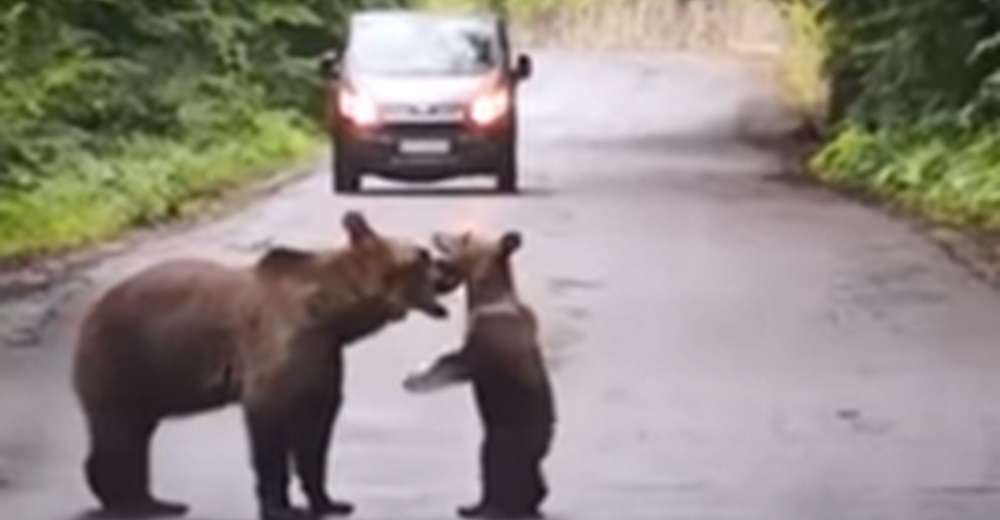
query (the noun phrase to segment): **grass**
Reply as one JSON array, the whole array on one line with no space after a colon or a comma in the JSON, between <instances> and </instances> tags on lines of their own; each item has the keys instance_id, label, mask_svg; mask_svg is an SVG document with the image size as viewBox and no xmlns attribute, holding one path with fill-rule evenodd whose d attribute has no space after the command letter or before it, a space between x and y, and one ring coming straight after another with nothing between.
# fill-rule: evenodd
<instances>
[{"instance_id":1,"label":"grass","mask_svg":"<svg viewBox=\"0 0 1000 520\"><path fill-rule=\"evenodd\" d=\"M813 161L814 169L825 181L874 196L921 216L935 224L973 228L989 231L1000 231L1000 134L994 129L982 129L971 132L950 132L945 129L923 130L919 128L867 131L854 127L845 127Z\"/></svg>"},{"instance_id":2,"label":"grass","mask_svg":"<svg viewBox=\"0 0 1000 520\"><path fill-rule=\"evenodd\" d=\"M0 192L0 259L14 260L83 246L111 238L129 229L163 221L187 212L200 202L235 186L273 174L276 169L316 152L317 140L304 123L288 113L265 111L252 116L248 123L224 136L194 136L179 142L138 140L121 147L123 151L110 157L79 156L51 165L52 176L31 189Z\"/></svg>"}]
</instances>

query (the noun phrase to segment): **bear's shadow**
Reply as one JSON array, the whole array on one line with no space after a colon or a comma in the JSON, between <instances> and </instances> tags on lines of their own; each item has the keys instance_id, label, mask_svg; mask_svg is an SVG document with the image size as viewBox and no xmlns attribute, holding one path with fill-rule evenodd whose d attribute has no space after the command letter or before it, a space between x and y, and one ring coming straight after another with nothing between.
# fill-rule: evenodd
<instances>
[{"instance_id":1,"label":"bear's shadow","mask_svg":"<svg viewBox=\"0 0 1000 520\"><path fill-rule=\"evenodd\" d=\"M359 520L455 520L456 516L443 511L442 515L428 516L424 515L409 517L404 514L388 516L370 516L359 512L347 518ZM115 516L96 509L88 509L64 520L126 520L127 517ZM255 516L211 517L194 515L190 514L178 518L185 520L256 520ZM561 514L546 513L542 520L572 520L572 517ZM170 517L147 517L151 519L164 518Z\"/></svg>"},{"instance_id":2,"label":"bear's shadow","mask_svg":"<svg viewBox=\"0 0 1000 520\"><path fill-rule=\"evenodd\" d=\"M131 517L117 516L95 509L89 509L65 520L126 520ZM255 520L255 517L241 517L237 516L229 517L208 517L189 514L181 517L146 517L152 520L166 518L181 518L184 520Z\"/></svg>"}]
</instances>

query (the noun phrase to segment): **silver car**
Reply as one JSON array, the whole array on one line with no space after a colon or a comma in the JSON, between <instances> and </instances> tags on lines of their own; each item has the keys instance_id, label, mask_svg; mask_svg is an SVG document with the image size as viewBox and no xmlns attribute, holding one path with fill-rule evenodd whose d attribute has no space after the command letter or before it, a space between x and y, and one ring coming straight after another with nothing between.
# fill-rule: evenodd
<instances>
[{"instance_id":1,"label":"silver car","mask_svg":"<svg viewBox=\"0 0 1000 520\"><path fill-rule=\"evenodd\" d=\"M506 22L493 13L447 13L407 10L379 10L356 12L350 20L344 49L326 55L321 66L326 79L326 114L333 147L332 184L336 192L359 191L363 174L372 174L401 181L426 182L464 175L495 175L499 191L514 192L518 186L517 157L517 85L531 75L532 61L524 54L512 60Z\"/></svg>"}]
</instances>

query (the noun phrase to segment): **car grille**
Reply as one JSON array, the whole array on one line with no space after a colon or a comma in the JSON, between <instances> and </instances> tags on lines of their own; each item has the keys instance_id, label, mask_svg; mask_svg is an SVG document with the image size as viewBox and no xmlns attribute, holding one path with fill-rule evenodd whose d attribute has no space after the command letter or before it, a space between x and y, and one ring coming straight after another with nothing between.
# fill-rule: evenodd
<instances>
[{"instance_id":1,"label":"car grille","mask_svg":"<svg viewBox=\"0 0 1000 520\"><path fill-rule=\"evenodd\" d=\"M383 125L383 132L398 136L416 136L451 135L463 132L466 128L463 122L441 122L425 123L412 122L402 123L399 122L395 123L387 123Z\"/></svg>"},{"instance_id":2,"label":"car grille","mask_svg":"<svg viewBox=\"0 0 1000 520\"><path fill-rule=\"evenodd\" d=\"M461 122L464 118L464 105L457 103L444 103L440 104L417 105L413 104L387 104L380 107L380 111L386 123L391 124L419 124L452 123Z\"/></svg>"}]
</instances>

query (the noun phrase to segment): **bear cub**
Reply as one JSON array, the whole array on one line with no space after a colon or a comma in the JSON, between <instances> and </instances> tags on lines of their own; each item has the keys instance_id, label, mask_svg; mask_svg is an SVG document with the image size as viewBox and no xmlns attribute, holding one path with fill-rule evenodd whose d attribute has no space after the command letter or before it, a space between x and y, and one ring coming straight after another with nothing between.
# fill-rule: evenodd
<instances>
[{"instance_id":1,"label":"bear cub","mask_svg":"<svg viewBox=\"0 0 1000 520\"><path fill-rule=\"evenodd\" d=\"M427 392L466 382L471 383L479 416L485 433L480 452L481 496L478 503L458 508L459 516L467 518L540 518L539 506L549 493L541 465L549 451L554 432L555 408L551 385L537 337L537 322L533 310L520 299L515 286L511 257L522 245L522 235L510 231L495 239L468 232L455 234L435 233L433 240L445 263L464 283L467 303L467 327L462 346L437 358L427 366L407 376L403 383L405 389L412 393Z\"/></svg>"}]
</instances>

